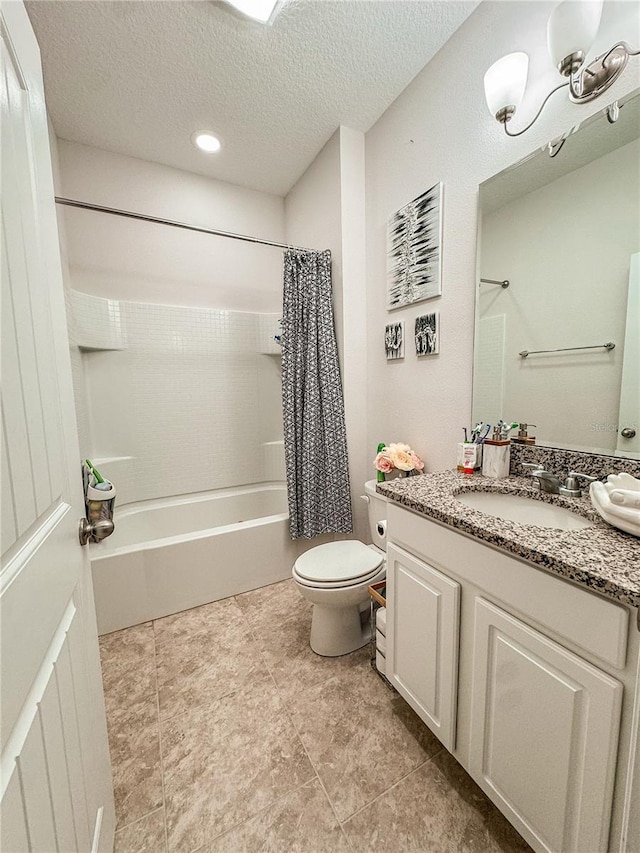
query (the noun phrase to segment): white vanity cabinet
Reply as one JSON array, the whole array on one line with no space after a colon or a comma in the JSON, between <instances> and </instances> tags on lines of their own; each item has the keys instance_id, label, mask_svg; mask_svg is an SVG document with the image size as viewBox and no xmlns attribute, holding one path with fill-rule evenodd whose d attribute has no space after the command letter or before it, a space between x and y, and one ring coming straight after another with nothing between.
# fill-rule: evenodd
<instances>
[{"instance_id":1,"label":"white vanity cabinet","mask_svg":"<svg viewBox=\"0 0 640 853\"><path fill-rule=\"evenodd\" d=\"M469 766L471 774L493 792L492 798L512 822L526 826L539 840L542 849L550 851L607 851L609 825L620 722L622 684L483 598L476 598Z\"/></svg>"},{"instance_id":2,"label":"white vanity cabinet","mask_svg":"<svg viewBox=\"0 0 640 853\"><path fill-rule=\"evenodd\" d=\"M426 563L413 557L398 547L390 545L387 550L387 583L393 586L393 606L387 606L387 676L394 686L450 751L454 750L458 675L458 646L460 585Z\"/></svg>"},{"instance_id":3,"label":"white vanity cabinet","mask_svg":"<svg viewBox=\"0 0 640 853\"><path fill-rule=\"evenodd\" d=\"M640 644L638 630L628 622L633 610L392 503L388 510L387 624L387 674L391 682L535 850L554 853L639 853L640 841L634 834L633 804L640 793L632 790L639 709L634 710Z\"/></svg>"}]
</instances>

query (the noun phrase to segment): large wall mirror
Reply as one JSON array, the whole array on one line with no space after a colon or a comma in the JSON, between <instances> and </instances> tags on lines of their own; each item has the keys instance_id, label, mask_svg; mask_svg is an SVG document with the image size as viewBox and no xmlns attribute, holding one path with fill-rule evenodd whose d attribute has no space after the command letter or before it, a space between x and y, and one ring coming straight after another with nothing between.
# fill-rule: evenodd
<instances>
[{"instance_id":1,"label":"large wall mirror","mask_svg":"<svg viewBox=\"0 0 640 853\"><path fill-rule=\"evenodd\" d=\"M611 124L606 110L572 129L553 158L546 147L480 185L473 411L473 418L494 424L500 418L537 425L529 430L538 444L640 459L640 95L637 91L619 103L619 118Z\"/></svg>"}]
</instances>

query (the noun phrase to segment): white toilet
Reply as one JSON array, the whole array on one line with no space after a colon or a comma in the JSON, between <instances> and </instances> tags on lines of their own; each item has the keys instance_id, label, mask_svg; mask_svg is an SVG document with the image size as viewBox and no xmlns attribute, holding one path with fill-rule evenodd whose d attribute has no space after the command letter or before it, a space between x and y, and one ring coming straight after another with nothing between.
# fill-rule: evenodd
<instances>
[{"instance_id":1,"label":"white toilet","mask_svg":"<svg viewBox=\"0 0 640 853\"><path fill-rule=\"evenodd\" d=\"M368 586L384 579L386 575L386 499L376 493L376 480L366 482L364 499L368 502L369 523L373 545L367 545L357 540L338 541L314 547L299 557L292 570L292 576L300 592L313 606L310 644L313 651L322 656L337 656L346 654L364 646L370 639L368 620L364 616L369 601Z\"/></svg>"}]
</instances>

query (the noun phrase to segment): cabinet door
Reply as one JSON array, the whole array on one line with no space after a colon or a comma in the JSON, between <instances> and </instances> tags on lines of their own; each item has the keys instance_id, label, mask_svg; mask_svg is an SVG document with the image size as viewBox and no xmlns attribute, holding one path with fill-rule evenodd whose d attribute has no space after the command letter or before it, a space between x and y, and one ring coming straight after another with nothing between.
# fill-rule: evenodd
<instances>
[{"instance_id":1,"label":"cabinet door","mask_svg":"<svg viewBox=\"0 0 640 853\"><path fill-rule=\"evenodd\" d=\"M387 676L399 692L449 750L453 750L455 745L455 727L459 633L460 585L432 567L414 558L396 546L388 545L387 553Z\"/></svg>"},{"instance_id":2,"label":"cabinet door","mask_svg":"<svg viewBox=\"0 0 640 853\"><path fill-rule=\"evenodd\" d=\"M471 723L470 772L521 833L539 850L570 853L607 851L622 694L622 684L485 600L476 598Z\"/></svg>"}]
</instances>

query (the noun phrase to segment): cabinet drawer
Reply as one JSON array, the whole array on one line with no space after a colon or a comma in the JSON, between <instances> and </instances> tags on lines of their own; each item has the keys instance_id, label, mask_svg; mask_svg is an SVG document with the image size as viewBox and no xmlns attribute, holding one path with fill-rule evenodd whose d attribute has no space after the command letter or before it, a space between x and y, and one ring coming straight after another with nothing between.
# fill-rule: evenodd
<instances>
[{"instance_id":1,"label":"cabinet drawer","mask_svg":"<svg viewBox=\"0 0 640 853\"><path fill-rule=\"evenodd\" d=\"M471 718L470 772L525 837L533 836L537 847L550 853L586 852L603 853L607 850L623 686L616 680L482 598L475 599L474 651Z\"/></svg>"},{"instance_id":2,"label":"cabinet drawer","mask_svg":"<svg viewBox=\"0 0 640 853\"><path fill-rule=\"evenodd\" d=\"M456 579L471 583L511 609L518 611L528 620L619 669L625 667L629 616L627 609L540 568L527 563L390 502L388 506L388 537L391 542L405 548Z\"/></svg>"},{"instance_id":3,"label":"cabinet drawer","mask_svg":"<svg viewBox=\"0 0 640 853\"><path fill-rule=\"evenodd\" d=\"M453 752L455 745L455 727L457 700L460 592L460 585L432 567L391 544L387 550L387 677L400 693L447 748Z\"/></svg>"}]
</instances>

